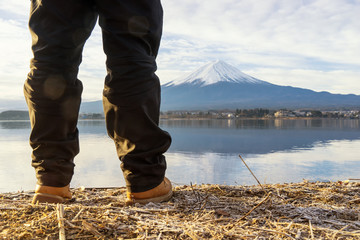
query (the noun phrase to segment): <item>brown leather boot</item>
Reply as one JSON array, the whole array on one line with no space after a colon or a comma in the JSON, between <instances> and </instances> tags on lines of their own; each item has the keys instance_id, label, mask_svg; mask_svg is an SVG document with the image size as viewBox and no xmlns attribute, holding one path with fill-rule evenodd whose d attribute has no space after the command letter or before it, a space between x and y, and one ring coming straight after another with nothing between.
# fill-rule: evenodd
<instances>
[{"instance_id":1,"label":"brown leather boot","mask_svg":"<svg viewBox=\"0 0 360 240\"><path fill-rule=\"evenodd\" d=\"M62 203L66 201L71 199L72 197L70 190L69 185L68 185L64 187L58 187L44 186L36 185L35 194L32 201L33 204L40 203Z\"/></svg>"},{"instance_id":2,"label":"brown leather boot","mask_svg":"<svg viewBox=\"0 0 360 240\"><path fill-rule=\"evenodd\" d=\"M165 177L162 183L156 187L152 189L142 192L135 193L127 192L127 196L126 205L130 205L136 203L145 204L150 202L154 202L155 203L167 201L171 198L173 194L172 187L170 180Z\"/></svg>"}]
</instances>

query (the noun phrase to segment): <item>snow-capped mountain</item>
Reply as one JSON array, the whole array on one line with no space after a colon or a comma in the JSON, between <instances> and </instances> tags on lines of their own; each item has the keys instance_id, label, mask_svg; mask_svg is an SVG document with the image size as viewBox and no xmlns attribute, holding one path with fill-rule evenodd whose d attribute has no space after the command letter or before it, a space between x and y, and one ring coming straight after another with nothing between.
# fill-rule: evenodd
<instances>
[{"instance_id":1,"label":"snow-capped mountain","mask_svg":"<svg viewBox=\"0 0 360 240\"><path fill-rule=\"evenodd\" d=\"M345 95L337 94L333 94L326 92L317 92L307 89L298 88L289 86L281 86L257 79L245 74L236 68L222 61L216 61L208 64L183 77L162 85L162 94L161 111L174 110L198 110L221 109L234 109L265 108L276 109L287 108L294 109L298 108L329 109L353 108L360 109L360 96L351 94ZM93 102L84 102L81 106L81 112L91 112L95 113L102 112L102 104L100 100Z\"/></svg>"},{"instance_id":2,"label":"snow-capped mountain","mask_svg":"<svg viewBox=\"0 0 360 240\"><path fill-rule=\"evenodd\" d=\"M162 86L162 110L193 110L220 109L229 108L229 109L242 108L323 108L360 107L360 96L351 94L345 95L337 94L333 94L326 92L316 92L311 90L287 86L281 86L257 79L246 74L234 67L222 61L216 61L203 66L186 76L181 78L176 79Z\"/></svg>"},{"instance_id":3,"label":"snow-capped mountain","mask_svg":"<svg viewBox=\"0 0 360 240\"><path fill-rule=\"evenodd\" d=\"M192 73L185 77L176 79L164 85L168 87L183 84L191 84L203 86L214 84L220 82L243 83L265 83L265 82L252 77L242 72L235 67L220 60L216 60L218 61L211 62L201 67Z\"/></svg>"}]
</instances>

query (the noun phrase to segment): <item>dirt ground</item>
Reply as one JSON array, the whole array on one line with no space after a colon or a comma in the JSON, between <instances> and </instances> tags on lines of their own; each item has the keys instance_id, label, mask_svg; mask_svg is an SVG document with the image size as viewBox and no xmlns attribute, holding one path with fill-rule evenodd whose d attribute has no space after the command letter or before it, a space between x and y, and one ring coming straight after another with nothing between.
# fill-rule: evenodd
<instances>
[{"instance_id":1,"label":"dirt ground","mask_svg":"<svg viewBox=\"0 0 360 240\"><path fill-rule=\"evenodd\" d=\"M360 181L316 182L309 182L305 181L300 183L244 186L208 185L190 185L174 186L174 197L168 203L127 206L124 203L126 188L119 188L89 189L85 188L71 189L74 197L70 202L63 204L42 204L34 205L30 204L33 192L4 193L0 194L0 239L7 239L188 239L360 239Z\"/></svg>"}]
</instances>

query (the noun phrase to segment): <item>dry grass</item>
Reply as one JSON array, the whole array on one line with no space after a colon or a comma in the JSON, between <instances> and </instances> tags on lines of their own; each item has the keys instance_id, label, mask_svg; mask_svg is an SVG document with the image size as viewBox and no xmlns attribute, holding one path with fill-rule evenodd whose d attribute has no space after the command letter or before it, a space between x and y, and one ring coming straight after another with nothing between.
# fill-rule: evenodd
<instances>
[{"instance_id":1,"label":"dry grass","mask_svg":"<svg viewBox=\"0 0 360 240\"><path fill-rule=\"evenodd\" d=\"M74 201L62 205L46 204L33 205L29 204L33 193L29 192L0 194L0 239L58 239L62 236L68 239L360 239L360 182L351 182L313 183L305 181L301 183L268 185L256 186L234 186L212 185L178 186L174 188L175 192L171 201L167 203L129 206L124 206L125 188L107 189L73 189Z\"/></svg>"}]
</instances>

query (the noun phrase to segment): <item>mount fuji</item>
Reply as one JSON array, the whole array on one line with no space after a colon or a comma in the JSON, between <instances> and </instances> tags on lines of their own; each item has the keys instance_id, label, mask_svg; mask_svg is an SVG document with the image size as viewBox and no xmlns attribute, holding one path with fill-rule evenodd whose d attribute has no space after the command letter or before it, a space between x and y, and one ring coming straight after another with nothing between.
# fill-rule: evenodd
<instances>
[{"instance_id":1,"label":"mount fuji","mask_svg":"<svg viewBox=\"0 0 360 240\"><path fill-rule=\"evenodd\" d=\"M306 108L335 109L347 107L360 108L360 96L352 94L345 95L339 94L332 94L328 92L317 92L307 89L272 84L268 82L257 79L242 72L234 66L218 60L203 66L186 76L172 81L162 85L162 101L161 110L192 110L250 108L268 108L272 109L287 108Z\"/></svg>"},{"instance_id":2,"label":"mount fuji","mask_svg":"<svg viewBox=\"0 0 360 240\"><path fill-rule=\"evenodd\" d=\"M266 84L266 82L257 79L245 74L238 69L222 61L218 60L217 61L206 64L184 78L176 79L164 85L165 87L184 84L188 84L201 86L205 86L221 82L236 83L247 83L262 84Z\"/></svg>"}]
</instances>

